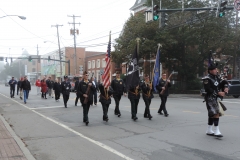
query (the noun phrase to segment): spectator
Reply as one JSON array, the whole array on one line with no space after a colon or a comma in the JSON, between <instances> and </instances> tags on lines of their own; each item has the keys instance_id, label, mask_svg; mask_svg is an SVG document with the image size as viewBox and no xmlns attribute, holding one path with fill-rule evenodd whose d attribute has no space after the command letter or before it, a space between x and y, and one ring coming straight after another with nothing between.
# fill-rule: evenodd
<instances>
[{"instance_id":1,"label":"spectator","mask_svg":"<svg viewBox=\"0 0 240 160\"><path fill-rule=\"evenodd\" d=\"M12 78L9 82L10 88L10 97L12 98L16 98L14 97L15 91L15 87L17 83L17 82L14 78L13 76Z\"/></svg>"},{"instance_id":2,"label":"spectator","mask_svg":"<svg viewBox=\"0 0 240 160\"><path fill-rule=\"evenodd\" d=\"M24 102L26 105L26 101L28 98L29 92L31 89L31 85L27 78L27 76L25 76L23 81L21 85L22 91L23 89L24 97Z\"/></svg>"},{"instance_id":3,"label":"spectator","mask_svg":"<svg viewBox=\"0 0 240 160\"><path fill-rule=\"evenodd\" d=\"M59 101L60 97L61 89L61 85L56 77L53 87L53 88L55 95L55 100L58 101Z\"/></svg>"},{"instance_id":4,"label":"spectator","mask_svg":"<svg viewBox=\"0 0 240 160\"><path fill-rule=\"evenodd\" d=\"M40 94L40 90L41 84L40 78L39 77L36 81L35 85L37 88L37 95Z\"/></svg>"}]
</instances>

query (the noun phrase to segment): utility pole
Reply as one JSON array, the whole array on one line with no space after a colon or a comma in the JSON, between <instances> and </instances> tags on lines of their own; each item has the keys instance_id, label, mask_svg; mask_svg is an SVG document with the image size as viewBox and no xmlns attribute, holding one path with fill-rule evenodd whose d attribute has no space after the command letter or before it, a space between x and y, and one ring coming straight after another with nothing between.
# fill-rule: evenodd
<instances>
[{"instance_id":1,"label":"utility pole","mask_svg":"<svg viewBox=\"0 0 240 160\"><path fill-rule=\"evenodd\" d=\"M36 60L36 66L37 64L36 69L36 73L37 71L36 78L37 81L38 77L38 60ZM38 45L37 46L37 56L39 59L38 55L39 57Z\"/></svg>"},{"instance_id":2,"label":"utility pole","mask_svg":"<svg viewBox=\"0 0 240 160\"><path fill-rule=\"evenodd\" d=\"M73 24L73 30L70 31L70 33L74 35L74 61L75 73L76 76L77 72L77 62L76 47L76 32L77 32L78 35L79 33L78 29L77 31L76 31L75 26L75 24L79 24L80 26L80 23L75 23L75 17L80 17L82 16L78 16L72 15L73 16L69 16L67 17L72 17L73 18L73 22L68 24Z\"/></svg>"},{"instance_id":3,"label":"utility pole","mask_svg":"<svg viewBox=\"0 0 240 160\"><path fill-rule=\"evenodd\" d=\"M52 27L56 27L57 29L58 45L59 49L59 53L60 67L60 83L62 80L62 65L61 58L62 60L61 55L61 51L60 47L59 34L58 27L61 26L60 27L64 25L59 25L57 24L55 25L50 26Z\"/></svg>"}]
</instances>

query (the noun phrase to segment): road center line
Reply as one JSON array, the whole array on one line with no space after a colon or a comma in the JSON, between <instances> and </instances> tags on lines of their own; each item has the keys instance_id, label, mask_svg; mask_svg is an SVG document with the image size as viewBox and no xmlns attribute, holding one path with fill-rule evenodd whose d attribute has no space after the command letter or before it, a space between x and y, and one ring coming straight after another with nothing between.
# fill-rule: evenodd
<instances>
[{"instance_id":1,"label":"road center line","mask_svg":"<svg viewBox=\"0 0 240 160\"><path fill-rule=\"evenodd\" d=\"M33 108L29 108L30 110L34 110L45 109L58 108L64 108L64 106L54 106L50 107L43 107ZM69 108L69 107L68 106L68 108Z\"/></svg>"},{"instance_id":2,"label":"road center line","mask_svg":"<svg viewBox=\"0 0 240 160\"><path fill-rule=\"evenodd\" d=\"M62 127L71 132L72 132L81 137L99 146L102 148L106 149L106 150L115 154L127 160L133 160L133 159L125 155L110 147L102 143L92 139L76 131L61 123L40 113L32 109L31 109L25 105L18 102L18 101L11 99L3 94L1 92L0 94L3 96L26 108L26 109L30 110L35 113L44 118Z\"/></svg>"}]
</instances>

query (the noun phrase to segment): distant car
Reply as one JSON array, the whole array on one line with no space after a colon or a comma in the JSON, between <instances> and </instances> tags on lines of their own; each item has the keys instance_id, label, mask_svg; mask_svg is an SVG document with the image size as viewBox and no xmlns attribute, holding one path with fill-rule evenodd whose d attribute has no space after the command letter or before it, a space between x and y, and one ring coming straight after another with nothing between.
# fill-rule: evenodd
<instances>
[{"instance_id":1,"label":"distant car","mask_svg":"<svg viewBox=\"0 0 240 160\"><path fill-rule=\"evenodd\" d=\"M235 98L239 98L240 96L240 80L228 80L229 84L229 91L227 95L228 96L233 96Z\"/></svg>"},{"instance_id":2,"label":"distant car","mask_svg":"<svg viewBox=\"0 0 240 160\"><path fill-rule=\"evenodd\" d=\"M5 82L5 86L9 86L9 83L7 82Z\"/></svg>"}]
</instances>

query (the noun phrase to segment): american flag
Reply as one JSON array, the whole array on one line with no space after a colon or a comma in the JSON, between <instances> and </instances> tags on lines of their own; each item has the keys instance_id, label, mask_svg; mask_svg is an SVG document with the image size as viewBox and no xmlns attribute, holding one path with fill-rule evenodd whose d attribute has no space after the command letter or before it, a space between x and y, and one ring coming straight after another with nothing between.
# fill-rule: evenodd
<instances>
[{"instance_id":1,"label":"american flag","mask_svg":"<svg viewBox=\"0 0 240 160\"><path fill-rule=\"evenodd\" d=\"M110 31L109 39L108 48L106 54L105 60L106 64L106 66L104 70L104 73L102 77L104 87L107 88L110 86L110 76L111 62L110 58L111 48L111 33Z\"/></svg>"}]
</instances>

